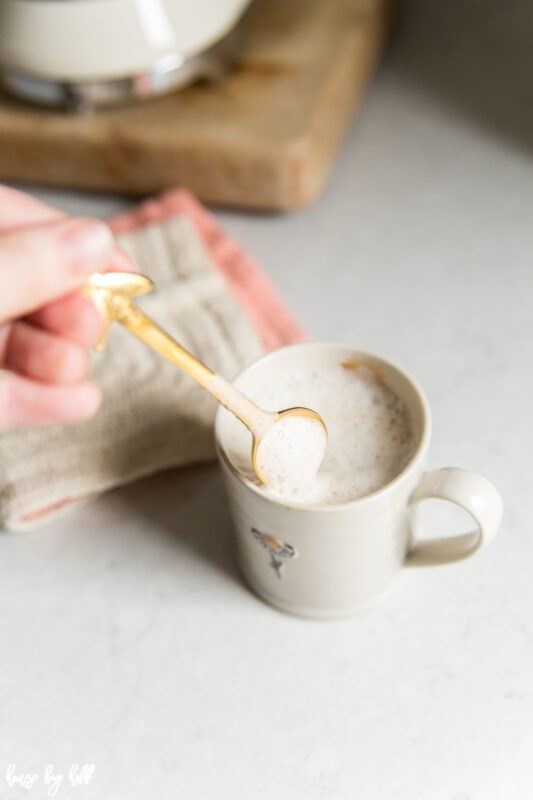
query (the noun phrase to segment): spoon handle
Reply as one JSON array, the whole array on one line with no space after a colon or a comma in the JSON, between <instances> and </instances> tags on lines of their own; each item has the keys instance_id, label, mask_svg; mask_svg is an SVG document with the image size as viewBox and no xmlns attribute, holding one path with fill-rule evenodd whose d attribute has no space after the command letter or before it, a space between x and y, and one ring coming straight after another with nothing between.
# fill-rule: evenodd
<instances>
[{"instance_id":1,"label":"spoon handle","mask_svg":"<svg viewBox=\"0 0 533 800\"><path fill-rule=\"evenodd\" d=\"M120 303L115 306L116 319L133 334L151 348L176 365L203 387L209 391L209 384L215 376L214 372L207 367L184 348L128 299L120 297Z\"/></svg>"},{"instance_id":2,"label":"spoon handle","mask_svg":"<svg viewBox=\"0 0 533 800\"><path fill-rule=\"evenodd\" d=\"M277 415L262 410L240 392L229 382L211 370L185 349L134 304L130 298L121 295L120 298L115 297L114 318L151 348L180 368L205 389L238 418L257 436L272 424Z\"/></svg>"}]
</instances>

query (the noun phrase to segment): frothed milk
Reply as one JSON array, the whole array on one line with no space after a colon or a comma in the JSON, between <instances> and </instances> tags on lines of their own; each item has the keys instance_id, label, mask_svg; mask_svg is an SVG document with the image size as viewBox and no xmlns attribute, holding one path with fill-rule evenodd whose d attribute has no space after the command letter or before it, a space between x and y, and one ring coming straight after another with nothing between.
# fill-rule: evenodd
<instances>
[{"instance_id":1,"label":"frothed milk","mask_svg":"<svg viewBox=\"0 0 533 800\"><path fill-rule=\"evenodd\" d=\"M276 381L256 388L249 396L264 408L274 410L300 406L311 408L321 415L328 429L328 443L326 453L319 471L309 486L301 487L290 480L284 481L274 487L263 487L266 494L286 500L308 504L337 504L364 496L386 485L400 473L409 461L414 449L414 439L407 410L403 402L382 380L378 370L351 360L318 370L304 368L280 374ZM251 463L249 434L244 429L238 431L227 447L228 456L240 472L251 481L257 482Z\"/></svg>"}]
</instances>

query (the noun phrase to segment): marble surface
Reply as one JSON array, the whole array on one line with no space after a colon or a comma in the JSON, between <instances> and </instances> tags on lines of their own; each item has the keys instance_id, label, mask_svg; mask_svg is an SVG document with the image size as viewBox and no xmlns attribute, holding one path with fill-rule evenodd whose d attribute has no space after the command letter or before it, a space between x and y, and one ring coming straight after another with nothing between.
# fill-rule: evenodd
<instances>
[{"instance_id":1,"label":"marble surface","mask_svg":"<svg viewBox=\"0 0 533 800\"><path fill-rule=\"evenodd\" d=\"M306 622L277 613L255 598L239 581L233 558L230 521L218 470L214 465L160 475L110 494L35 533L0 536L0 798L46 798L46 765L65 776L56 797L137 800L148 797L277 800L493 800L530 798L533 791L530 765L533 748L533 603L531 513L533 356L531 318L533 304L531 213L533 194L531 59L525 4L419 2L407 4L387 55L346 142L324 196L313 207L287 217L219 213L220 221L255 254L315 338L347 340L392 356L411 371L426 389L433 411L434 431L429 466L460 465L486 474L501 490L506 508L502 530L489 549L468 563L413 572L389 602L363 616L333 623ZM38 190L35 194L71 212L103 216L128 206L128 200ZM423 519L427 532L460 530L464 516L432 502ZM5 781L8 764L39 779L28 792ZM72 764L96 765L88 785L71 787L67 775Z\"/></svg>"}]
</instances>

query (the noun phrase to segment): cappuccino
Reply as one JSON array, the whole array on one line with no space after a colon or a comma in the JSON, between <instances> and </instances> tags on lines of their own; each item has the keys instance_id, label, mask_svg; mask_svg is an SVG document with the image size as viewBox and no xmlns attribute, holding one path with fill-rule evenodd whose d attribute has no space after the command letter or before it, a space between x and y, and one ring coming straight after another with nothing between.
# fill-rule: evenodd
<instances>
[{"instance_id":1,"label":"cappuccino","mask_svg":"<svg viewBox=\"0 0 533 800\"><path fill-rule=\"evenodd\" d=\"M314 505L323 504L339 504L365 496L381 488L396 478L408 463L414 451L414 438L407 409L402 400L384 383L378 370L366 364L350 360L317 370L304 368L280 374L276 380L249 393L250 398L266 409L274 410L303 405L321 414L328 431L328 442L325 457L317 474L305 485L289 476L275 485L261 487L267 495L283 500ZM242 475L257 484L251 462L249 434L243 429L236 432L227 446L228 456Z\"/></svg>"}]
</instances>

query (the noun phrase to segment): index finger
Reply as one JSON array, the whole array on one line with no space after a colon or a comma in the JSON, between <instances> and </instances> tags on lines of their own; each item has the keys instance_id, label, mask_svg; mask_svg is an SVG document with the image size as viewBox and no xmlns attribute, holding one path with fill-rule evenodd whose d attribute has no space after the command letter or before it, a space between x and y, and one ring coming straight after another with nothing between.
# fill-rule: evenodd
<instances>
[{"instance_id":1,"label":"index finger","mask_svg":"<svg viewBox=\"0 0 533 800\"><path fill-rule=\"evenodd\" d=\"M93 346L100 336L102 329L102 320L96 308L90 299L82 296L79 291L51 302L32 313L26 319L33 324L47 330L71 339L86 347ZM106 271L121 271L132 272L136 271L136 267L125 253L115 247Z\"/></svg>"},{"instance_id":2,"label":"index finger","mask_svg":"<svg viewBox=\"0 0 533 800\"><path fill-rule=\"evenodd\" d=\"M16 227L33 225L51 221L65 216L61 211L45 204L27 194L0 184L0 232Z\"/></svg>"},{"instance_id":3,"label":"index finger","mask_svg":"<svg viewBox=\"0 0 533 800\"><path fill-rule=\"evenodd\" d=\"M109 228L103 223L87 219L65 218L46 224L16 229L0 234L0 322L25 315L79 288L91 273L104 270L109 263L113 249L113 240Z\"/></svg>"}]
</instances>

